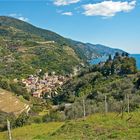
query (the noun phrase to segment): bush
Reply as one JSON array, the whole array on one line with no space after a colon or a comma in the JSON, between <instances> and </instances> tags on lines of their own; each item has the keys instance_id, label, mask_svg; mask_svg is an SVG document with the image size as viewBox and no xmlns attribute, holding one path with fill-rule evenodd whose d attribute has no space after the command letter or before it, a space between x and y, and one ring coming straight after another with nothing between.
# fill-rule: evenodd
<instances>
[{"instance_id":1,"label":"bush","mask_svg":"<svg viewBox=\"0 0 140 140\"><path fill-rule=\"evenodd\" d=\"M43 122L47 122L56 121L64 121L66 117L65 116L64 112L52 111L51 110L50 114L44 115L43 118Z\"/></svg>"},{"instance_id":2,"label":"bush","mask_svg":"<svg viewBox=\"0 0 140 140\"><path fill-rule=\"evenodd\" d=\"M20 114L19 116L15 121L15 127L21 127L25 125L30 124L29 120L29 116L25 113Z\"/></svg>"},{"instance_id":3,"label":"bush","mask_svg":"<svg viewBox=\"0 0 140 140\"><path fill-rule=\"evenodd\" d=\"M42 117L43 116L34 116L36 117L32 117L32 119L31 119L33 123L42 123L43 122Z\"/></svg>"},{"instance_id":4,"label":"bush","mask_svg":"<svg viewBox=\"0 0 140 140\"><path fill-rule=\"evenodd\" d=\"M0 112L0 131L4 131L7 130L7 117L11 123L11 127L14 127L15 125L15 119L16 119L14 115L12 114L8 114L4 112Z\"/></svg>"},{"instance_id":5,"label":"bush","mask_svg":"<svg viewBox=\"0 0 140 140\"><path fill-rule=\"evenodd\" d=\"M18 95L22 95L24 99L28 100L29 101L30 100L30 96L25 87L23 87L25 86L20 83L10 83L10 87L12 92L13 92L17 95L20 96Z\"/></svg>"}]
</instances>

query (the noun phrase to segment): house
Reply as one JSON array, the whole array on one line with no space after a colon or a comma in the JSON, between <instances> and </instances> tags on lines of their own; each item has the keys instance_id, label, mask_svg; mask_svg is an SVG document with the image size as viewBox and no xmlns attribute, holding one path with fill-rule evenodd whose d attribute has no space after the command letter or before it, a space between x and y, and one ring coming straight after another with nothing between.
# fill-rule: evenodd
<instances>
[{"instance_id":1,"label":"house","mask_svg":"<svg viewBox=\"0 0 140 140\"><path fill-rule=\"evenodd\" d=\"M32 95L33 97L42 98L42 93L40 91L36 91L32 93Z\"/></svg>"},{"instance_id":2,"label":"house","mask_svg":"<svg viewBox=\"0 0 140 140\"><path fill-rule=\"evenodd\" d=\"M44 74L43 78L41 78L35 75L31 75L26 79L22 79L22 83L24 83L28 91L31 92L31 93L33 97L41 98L45 95L43 94L48 94L50 97L51 95L52 90L54 92L56 89L57 88L63 85L66 80L67 80L64 76L60 76L59 74L59 76L55 75L55 72L52 72L52 75L50 75L47 73Z\"/></svg>"}]
</instances>

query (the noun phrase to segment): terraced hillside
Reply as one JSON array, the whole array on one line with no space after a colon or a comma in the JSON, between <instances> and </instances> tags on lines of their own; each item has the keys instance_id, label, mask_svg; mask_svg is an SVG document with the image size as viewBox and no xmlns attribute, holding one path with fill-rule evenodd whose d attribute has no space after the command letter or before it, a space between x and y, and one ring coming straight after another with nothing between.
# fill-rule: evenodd
<instances>
[{"instance_id":1,"label":"terraced hillside","mask_svg":"<svg viewBox=\"0 0 140 140\"><path fill-rule=\"evenodd\" d=\"M19 78L27 76L30 74L36 73L36 69L41 69L46 72L46 70L50 71L54 71L60 74L68 74L73 73L73 69L76 67L79 67L89 59L103 55L108 55L109 53L113 54L117 51L122 52L124 51L114 49L107 47L102 46L104 45L93 45L71 40L51 31L39 28L34 26L30 24L14 18L2 16L0 16L0 63L1 61L0 68L0 75L7 76L13 78ZM107 51L104 50L107 49Z\"/></svg>"},{"instance_id":2,"label":"terraced hillside","mask_svg":"<svg viewBox=\"0 0 140 140\"><path fill-rule=\"evenodd\" d=\"M50 72L55 71L56 73L63 74L68 74L73 72L73 68L80 65L81 61L82 62L75 52L68 44L64 43L64 38L50 31L44 30L31 25L22 21L13 18L5 17L0 17L0 63L1 61L0 68L0 75L13 79L16 78L20 78L25 77L31 74L35 74L38 70L42 68L43 72L50 71Z\"/></svg>"},{"instance_id":3,"label":"terraced hillside","mask_svg":"<svg viewBox=\"0 0 140 140\"><path fill-rule=\"evenodd\" d=\"M25 103L21 101L10 92L6 91L2 89L0 89L0 112L11 113L12 113L16 115L18 115L24 111L28 112L30 109L29 105L28 105Z\"/></svg>"},{"instance_id":4,"label":"terraced hillside","mask_svg":"<svg viewBox=\"0 0 140 140\"><path fill-rule=\"evenodd\" d=\"M14 140L134 140L132 139L139 140L140 138L140 122L139 117L140 113L138 112L133 112L135 113L128 114L124 114L123 118L118 114L106 114L108 115L101 114L97 114L90 116L89 116L84 120L82 119L74 120L66 122L55 122L44 124L46 123L40 124L34 124L20 128L14 129L12 133ZM8 140L7 137L7 132L1 132L0 135L0 139L4 140Z\"/></svg>"}]
</instances>

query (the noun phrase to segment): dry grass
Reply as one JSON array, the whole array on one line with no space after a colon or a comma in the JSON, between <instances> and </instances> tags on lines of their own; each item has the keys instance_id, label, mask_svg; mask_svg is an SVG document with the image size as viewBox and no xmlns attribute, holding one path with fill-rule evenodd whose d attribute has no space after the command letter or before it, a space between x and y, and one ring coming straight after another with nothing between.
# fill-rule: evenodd
<instances>
[{"instance_id":1,"label":"dry grass","mask_svg":"<svg viewBox=\"0 0 140 140\"><path fill-rule=\"evenodd\" d=\"M24 110L25 110L25 109L27 105L28 104L26 104L22 102L15 96L10 92L6 91L7 90L0 89L0 111L2 111L8 113L13 113L17 115L18 114Z\"/></svg>"}]
</instances>

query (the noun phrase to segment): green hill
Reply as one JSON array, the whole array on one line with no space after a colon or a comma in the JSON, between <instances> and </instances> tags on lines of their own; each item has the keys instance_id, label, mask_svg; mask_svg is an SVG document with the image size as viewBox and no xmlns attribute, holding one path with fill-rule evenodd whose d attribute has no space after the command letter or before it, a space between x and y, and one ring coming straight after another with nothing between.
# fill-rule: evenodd
<instances>
[{"instance_id":1,"label":"green hill","mask_svg":"<svg viewBox=\"0 0 140 140\"><path fill-rule=\"evenodd\" d=\"M74 120L66 122L57 122L38 124L34 124L20 128L19 128L12 130L13 139L16 140L84 140L114 140L130 140L134 139L139 140L140 136L140 122L139 117L140 113L139 112L135 113L128 114L124 114L123 118L117 114L106 114L108 115L101 114L97 114L90 116L86 117L85 121L82 119ZM0 135L0 139L4 140L8 140L7 137L7 132L1 132Z\"/></svg>"},{"instance_id":2,"label":"green hill","mask_svg":"<svg viewBox=\"0 0 140 140\"><path fill-rule=\"evenodd\" d=\"M34 36L39 38L43 40L43 39L47 41L53 41L51 40L58 42L62 44L65 42L66 42L64 37L61 36L51 31L39 28L32 25L23 21L13 18L10 17L0 16L0 26L3 27L12 27L12 28L16 30L14 31L21 31L25 33L27 33L25 34L30 36L28 37L32 37ZM10 34L11 33L5 30L7 29L3 29L3 35L6 34L8 34L8 32L10 36ZM14 34L16 35L11 38L16 39L19 37L21 36L17 36L21 34L19 34ZM13 38L16 37L17 37L17 38ZM2 31L1 32L2 34Z\"/></svg>"},{"instance_id":3,"label":"green hill","mask_svg":"<svg viewBox=\"0 0 140 140\"><path fill-rule=\"evenodd\" d=\"M30 24L20 20L10 17L0 16L0 63L1 61L0 68L0 75L1 75L13 78L19 78L27 76L27 75L35 73L37 69L41 69L45 71L54 71L60 74L68 74L73 72L73 68L80 66L81 63L85 62L89 59L103 55L108 55L109 53L113 54L117 51L123 51L114 49L100 45L96 45L88 44L68 39L61 36L54 32L36 27Z\"/></svg>"},{"instance_id":4,"label":"green hill","mask_svg":"<svg viewBox=\"0 0 140 140\"><path fill-rule=\"evenodd\" d=\"M73 68L80 64L82 62L72 48L71 48L66 44L62 43L64 38L52 32L46 30L40 29L22 21L15 19L7 17L0 17L0 62L1 60L0 69L0 75L2 75L9 78L19 78L28 76L29 74L33 74L37 72L38 69L42 69L44 72L49 71L55 71L56 73L63 74L68 74L73 72Z\"/></svg>"}]
</instances>

